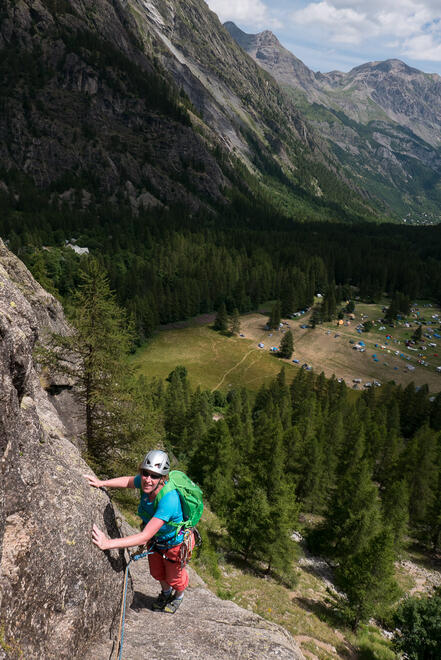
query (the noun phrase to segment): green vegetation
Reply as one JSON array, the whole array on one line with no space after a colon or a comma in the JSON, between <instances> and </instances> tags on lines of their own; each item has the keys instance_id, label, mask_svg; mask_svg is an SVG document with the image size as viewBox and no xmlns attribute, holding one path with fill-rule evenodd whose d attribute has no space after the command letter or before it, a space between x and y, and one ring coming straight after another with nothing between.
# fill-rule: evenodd
<instances>
[{"instance_id":1,"label":"green vegetation","mask_svg":"<svg viewBox=\"0 0 441 660\"><path fill-rule=\"evenodd\" d=\"M214 333L207 325L160 332L144 347L138 350L132 359L135 366L149 379L155 377L165 378L178 363L185 365L188 371L188 377L194 387L199 386L210 389L220 388L225 391L231 388L245 387L249 390L256 392L263 382L267 382L276 376L280 366L268 352L259 350L256 346L241 338L227 337Z\"/></svg>"},{"instance_id":2,"label":"green vegetation","mask_svg":"<svg viewBox=\"0 0 441 660\"><path fill-rule=\"evenodd\" d=\"M437 590L430 597L414 598L408 598L400 605L395 615L394 622L400 632L395 635L395 648L399 651L405 653L409 660L437 660L441 654L441 590Z\"/></svg>"},{"instance_id":3,"label":"green vegetation","mask_svg":"<svg viewBox=\"0 0 441 660\"><path fill-rule=\"evenodd\" d=\"M290 359L292 355L294 349L293 342L293 336L290 330L283 335L280 345L279 352L279 357L286 359Z\"/></svg>"}]
</instances>

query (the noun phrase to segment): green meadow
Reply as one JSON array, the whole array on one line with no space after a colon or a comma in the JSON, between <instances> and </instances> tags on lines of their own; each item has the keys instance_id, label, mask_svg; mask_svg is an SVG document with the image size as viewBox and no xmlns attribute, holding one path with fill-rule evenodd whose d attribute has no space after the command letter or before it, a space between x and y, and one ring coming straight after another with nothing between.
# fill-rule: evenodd
<instances>
[{"instance_id":1,"label":"green meadow","mask_svg":"<svg viewBox=\"0 0 441 660\"><path fill-rule=\"evenodd\" d=\"M212 330L209 325L161 331L151 341L136 352L132 359L139 372L143 374L150 380L155 377L165 378L178 364L187 367L189 379L193 387L200 386L211 390L220 389L225 392L230 388L243 386L252 391L257 391L262 384L271 381L285 364L288 382L292 380L298 369L284 361L280 360L266 350L257 348L256 341L244 338L224 336Z\"/></svg>"}]
</instances>

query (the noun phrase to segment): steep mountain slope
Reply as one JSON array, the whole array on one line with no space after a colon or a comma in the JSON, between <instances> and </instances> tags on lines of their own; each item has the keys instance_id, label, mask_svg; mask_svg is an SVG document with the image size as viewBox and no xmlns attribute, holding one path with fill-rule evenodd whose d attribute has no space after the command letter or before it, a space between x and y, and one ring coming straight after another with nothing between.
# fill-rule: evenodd
<instances>
[{"instance_id":1,"label":"steep mountain slope","mask_svg":"<svg viewBox=\"0 0 441 660\"><path fill-rule=\"evenodd\" d=\"M231 22L224 25L241 47L252 56L259 65L273 75L285 89L289 89L310 122L329 142L344 168L365 189L381 197L385 202L403 213L410 211L420 215L425 212L439 218L440 191L438 183L441 170L441 77L436 74L427 74L407 66L399 60L367 63L348 72L314 73L283 46L271 32L267 31L254 35L245 34Z\"/></svg>"},{"instance_id":2,"label":"steep mountain slope","mask_svg":"<svg viewBox=\"0 0 441 660\"><path fill-rule=\"evenodd\" d=\"M7 0L0 18L0 73L1 77L0 160L4 190L14 196L19 181L26 180L62 203L92 208L94 203L129 204L134 209L182 204L192 212L215 209L229 202L229 189L244 185L238 173L238 158L256 178L275 178L285 195L298 194L370 214L371 210L337 173L337 162L323 140L319 139L278 85L239 48L202 0L117 2L81 0Z\"/></svg>"}]
</instances>

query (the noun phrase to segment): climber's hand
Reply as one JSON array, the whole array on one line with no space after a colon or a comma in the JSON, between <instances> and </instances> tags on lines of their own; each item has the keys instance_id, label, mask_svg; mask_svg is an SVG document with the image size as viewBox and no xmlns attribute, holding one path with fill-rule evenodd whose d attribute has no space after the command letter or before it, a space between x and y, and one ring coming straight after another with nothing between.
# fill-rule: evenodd
<instances>
[{"instance_id":1,"label":"climber's hand","mask_svg":"<svg viewBox=\"0 0 441 660\"><path fill-rule=\"evenodd\" d=\"M103 486L103 481L99 480L95 475L91 475L83 474L83 477L88 480L90 486L92 487L99 488Z\"/></svg>"},{"instance_id":2,"label":"climber's hand","mask_svg":"<svg viewBox=\"0 0 441 660\"><path fill-rule=\"evenodd\" d=\"M111 542L101 530L94 523L92 533L92 540L94 544L98 546L102 551L110 548Z\"/></svg>"}]
</instances>

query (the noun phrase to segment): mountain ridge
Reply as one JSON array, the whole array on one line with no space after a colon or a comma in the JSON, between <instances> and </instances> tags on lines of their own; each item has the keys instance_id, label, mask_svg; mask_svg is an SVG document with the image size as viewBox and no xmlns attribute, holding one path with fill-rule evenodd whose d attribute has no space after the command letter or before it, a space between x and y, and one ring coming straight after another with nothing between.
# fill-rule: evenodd
<instances>
[{"instance_id":1,"label":"mountain ridge","mask_svg":"<svg viewBox=\"0 0 441 660\"><path fill-rule=\"evenodd\" d=\"M363 200L338 172L338 164L327 145L303 118L301 113L278 85L241 50L202 0L162 3L158 1L118 3L65 0L41 4L40 0L22 0L18 5L8 1L0 24L1 72L4 82L2 103L0 169L9 173L16 171L31 179L38 188L50 191L51 199L73 206L78 196L87 207L95 203L128 204L133 211L184 203L191 212L217 213L216 208L231 204L227 190L234 188L238 179L237 163L245 165L257 189L264 178L275 177L291 195L299 188L315 199L336 201L336 191L341 190L344 208L357 208L368 215L377 214L368 200ZM5 176L1 177L11 195L18 194ZM249 185L240 183L244 193L250 194Z\"/></svg>"},{"instance_id":2,"label":"mountain ridge","mask_svg":"<svg viewBox=\"0 0 441 660\"><path fill-rule=\"evenodd\" d=\"M304 63L282 46L275 35L267 30L254 35L247 35L231 23L225 23L226 27L241 46L291 94L311 124L328 142L341 164L364 189L380 191L387 182L388 190L383 190L383 197L388 204L394 203L399 204L402 197L402 213L406 208L421 212L428 209L435 213L440 200L436 180L441 172L440 148L441 144L441 77L436 74L427 74L411 67L396 59L364 63L346 72L313 73ZM418 199L424 196L424 204Z\"/></svg>"}]
</instances>

